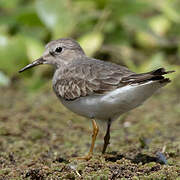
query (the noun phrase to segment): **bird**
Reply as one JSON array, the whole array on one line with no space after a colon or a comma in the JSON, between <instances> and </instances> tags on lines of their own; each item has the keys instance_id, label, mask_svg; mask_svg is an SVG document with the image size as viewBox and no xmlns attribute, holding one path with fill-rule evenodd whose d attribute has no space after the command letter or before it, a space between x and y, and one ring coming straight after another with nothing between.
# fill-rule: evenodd
<instances>
[{"instance_id":1,"label":"bird","mask_svg":"<svg viewBox=\"0 0 180 180\"><path fill-rule=\"evenodd\" d=\"M164 75L175 71L167 71L163 68L159 68L149 72L143 73L136 73L123 66L113 63L88 57L78 42L70 38L61 38L59 39L50 41L45 47L45 51L41 57L19 70L20 73L28 69L39 65L48 64L54 67L54 73L52 81L52 86L55 93L58 98L64 106L73 112L89 119L92 121L93 129L91 144L89 152L85 156L78 158L82 160L87 160L91 159L93 155L93 151L97 135L98 135L99 129L98 125L95 121L99 120L107 124L106 132L104 138L104 144L102 150L102 154L104 154L110 142L110 130L112 122L118 118L121 115L139 106L157 91L157 90L171 82L170 78L165 78Z\"/></svg>"}]
</instances>

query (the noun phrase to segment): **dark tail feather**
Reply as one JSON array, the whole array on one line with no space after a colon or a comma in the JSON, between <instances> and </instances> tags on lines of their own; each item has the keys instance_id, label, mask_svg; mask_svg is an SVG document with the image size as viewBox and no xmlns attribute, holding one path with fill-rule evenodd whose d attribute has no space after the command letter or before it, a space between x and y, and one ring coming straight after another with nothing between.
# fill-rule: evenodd
<instances>
[{"instance_id":1,"label":"dark tail feather","mask_svg":"<svg viewBox=\"0 0 180 180\"><path fill-rule=\"evenodd\" d=\"M154 75L162 75L172 73L176 71L165 71L165 69L164 68L160 68L156 70L155 70L149 73L152 73Z\"/></svg>"},{"instance_id":2,"label":"dark tail feather","mask_svg":"<svg viewBox=\"0 0 180 180\"><path fill-rule=\"evenodd\" d=\"M160 68L158 69L147 73L135 74L131 75L127 77L122 78L122 82L125 83L129 84L130 82L130 84L133 83L143 83L148 81L152 81L152 80L154 81L159 80L160 83L170 82L170 79L164 77L163 75L175 72L176 71L165 71L165 69L164 68Z\"/></svg>"}]
</instances>

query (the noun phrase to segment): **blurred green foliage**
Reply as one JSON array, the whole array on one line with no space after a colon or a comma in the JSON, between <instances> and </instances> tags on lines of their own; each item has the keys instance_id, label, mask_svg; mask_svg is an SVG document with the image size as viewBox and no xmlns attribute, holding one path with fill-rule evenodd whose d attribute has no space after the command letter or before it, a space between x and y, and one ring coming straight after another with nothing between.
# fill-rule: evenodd
<instances>
[{"instance_id":1,"label":"blurred green foliage","mask_svg":"<svg viewBox=\"0 0 180 180\"><path fill-rule=\"evenodd\" d=\"M14 0L10 1L2 0L0 2L0 83L5 85L9 84L8 78L17 77L17 73L20 68L39 57L43 52L45 44L51 40L64 37L71 37L79 41L88 56L94 56L98 58L111 61L128 66L132 70L137 72L148 71L158 67L163 66L170 70L180 71L179 64L180 66L180 1L178 0L88 0ZM44 74L48 72L48 68L36 68L25 73L23 76L25 78L30 75L35 78L31 82L32 87L39 87L43 80ZM174 73L171 78L176 78L179 73Z\"/></svg>"}]
</instances>

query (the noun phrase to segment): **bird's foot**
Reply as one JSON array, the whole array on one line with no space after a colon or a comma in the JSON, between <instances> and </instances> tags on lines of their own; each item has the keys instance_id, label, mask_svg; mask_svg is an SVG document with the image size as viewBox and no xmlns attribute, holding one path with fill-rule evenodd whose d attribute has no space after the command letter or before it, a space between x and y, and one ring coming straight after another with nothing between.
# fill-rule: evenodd
<instances>
[{"instance_id":1,"label":"bird's foot","mask_svg":"<svg viewBox=\"0 0 180 180\"><path fill-rule=\"evenodd\" d=\"M87 161L91 159L92 158L92 154L87 154L87 155L80 157L76 157L77 160L86 160Z\"/></svg>"}]
</instances>

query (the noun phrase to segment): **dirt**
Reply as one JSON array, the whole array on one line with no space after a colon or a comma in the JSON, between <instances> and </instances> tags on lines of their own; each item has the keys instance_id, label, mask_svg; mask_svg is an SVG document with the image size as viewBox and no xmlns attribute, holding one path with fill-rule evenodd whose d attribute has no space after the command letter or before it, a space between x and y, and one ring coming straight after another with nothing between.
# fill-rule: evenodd
<instances>
[{"instance_id":1,"label":"dirt","mask_svg":"<svg viewBox=\"0 0 180 180\"><path fill-rule=\"evenodd\" d=\"M78 161L75 157L83 155L87 153L90 145L91 137L91 121L72 113L60 104L52 91L50 82L39 90L31 91L23 83L16 83L16 85L0 89L1 98L0 103L0 180L17 179L49 180L64 179L132 179L136 180L141 179L154 179L158 180L167 179L171 180L180 179L180 100L179 91L175 88L166 87L156 94L142 106L124 115L113 123L111 131L111 143L107 150L106 154L102 156L101 152L103 143L104 127L100 124L101 130L98 136L93 158L88 161Z\"/></svg>"}]
</instances>

